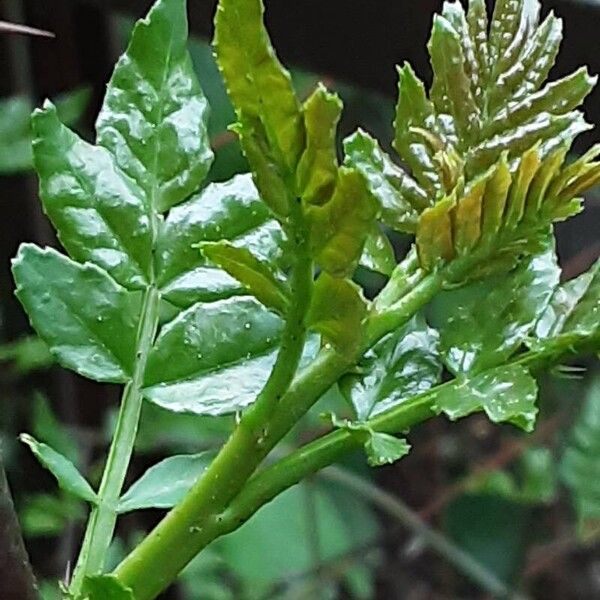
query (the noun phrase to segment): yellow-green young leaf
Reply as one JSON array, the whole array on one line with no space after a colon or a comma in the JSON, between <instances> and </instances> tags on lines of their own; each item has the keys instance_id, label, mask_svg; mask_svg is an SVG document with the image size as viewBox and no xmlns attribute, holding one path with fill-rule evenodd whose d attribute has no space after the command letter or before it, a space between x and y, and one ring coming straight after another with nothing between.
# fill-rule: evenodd
<instances>
[{"instance_id":1,"label":"yellow-green young leaf","mask_svg":"<svg viewBox=\"0 0 600 600\"><path fill-rule=\"evenodd\" d=\"M130 588L123 585L115 575L104 575L90 576L86 577L83 584L81 596L77 600L135 600L133 593Z\"/></svg>"},{"instance_id":2,"label":"yellow-green young leaf","mask_svg":"<svg viewBox=\"0 0 600 600\"><path fill-rule=\"evenodd\" d=\"M394 249L389 239L383 231L374 223L372 229L367 237L362 255L360 261L360 266L385 275L390 276L396 266L396 262Z\"/></svg>"},{"instance_id":3,"label":"yellow-green young leaf","mask_svg":"<svg viewBox=\"0 0 600 600\"><path fill-rule=\"evenodd\" d=\"M535 404L537 396L537 384L526 368L519 365L507 365L488 370L471 377L461 377L447 387L441 387L435 398L435 410L439 413L445 413L452 421L483 409L493 423L509 422L529 432L533 430L538 409Z\"/></svg>"},{"instance_id":4,"label":"yellow-green young leaf","mask_svg":"<svg viewBox=\"0 0 600 600\"><path fill-rule=\"evenodd\" d=\"M588 127L577 108L593 87L595 80L583 68L567 77L542 88L555 59L562 34L560 21L551 15L539 26L539 0L497 0L489 33L484 0L471 0L467 16L461 2L444 2L441 15L435 17L428 49L434 77L428 98L424 87L407 65L400 70L399 102L395 124L397 151L410 168L413 176L433 199L441 191L448 193L452 190L445 182L447 165L439 151L456 155L456 164L463 166L467 184L495 163L505 151L514 164L534 143L539 143L540 158L544 159L561 146L570 145L574 137ZM572 207L562 206L562 218L572 212ZM417 130L428 133L419 140L414 135ZM423 139L437 139L436 145L424 143Z\"/></svg>"},{"instance_id":5,"label":"yellow-green young leaf","mask_svg":"<svg viewBox=\"0 0 600 600\"><path fill-rule=\"evenodd\" d=\"M282 281L278 280L270 265L260 260L246 248L239 248L226 241L219 242L202 242L199 246L204 256L227 272L238 281L255 297L268 308L273 309L285 316L290 301L289 292Z\"/></svg>"},{"instance_id":6,"label":"yellow-green young leaf","mask_svg":"<svg viewBox=\"0 0 600 600\"><path fill-rule=\"evenodd\" d=\"M509 189L512 182L512 178L507 160L507 154L503 153L499 161L493 168L486 186L485 193L485 199L482 198L482 222L481 226L482 234L482 242L489 243L495 238L502 226Z\"/></svg>"},{"instance_id":7,"label":"yellow-green young leaf","mask_svg":"<svg viewBox=\"0 0 600 600\"><path fill-rule=\"evenodd\" d=\"M323 271L319 276L314 286L311 304L307 317L307 323L310 328L318 332L342 354L351 356L356 350L362 339L362 322L367 312L367 304L360 288L352 282L346 279L336 278Z\"/></svg>"},{"instance_id":8,"label":"yellow-green young leaf","mask_svg":"<svg viewBox=\"0 0 600 600\"><path fill-rule=\"evenodd\" d=\"M133 372L140 305L139 294L128 291L119 285L104 271L90 263L82 265L73 261L51 249L42 249L30 244L23 244L13 262L12 271L17 286L16 294L26 311L34 328L47 345L60 364L84 376L101 382L124 383L128 381Z\"/></svg>"},{"instance_id":9,"label":"yellow-green young leaf","mask_svg":"<svg viewBox=\"0 0 600 600\"><path fill-rule=\"evenodd\" d=\"M416 243L419 260L421 265L425 270L430 271L443 262L448 262L455 257L452 233L452 211L456 204L454 198L450 197L442 200L432 207L425 210L422 214L419 221L416 236Z\"/></svg>"},{"instance_id":10,"label":"yellow-green young leaf","mask_svg":"<svg viewBox=\"0 0 600 600\"><path fill-rule=\"evenodd\" d=\"M489 50L487 38L488 34L488 21L487 10L485 0L470 0L466 19L470 36L477 65L477 72L473 69L472 76L474 83L474 96L481 109L483 102L483 93L489 79L490 64L489 63Z\"/></svg>"},{"instance_id":11,"label":"yellow-green young leaf","mask_svg":"<svg viewBox=\"0 0 600 600\"><path fill-rule=\"evenodd\" d=\"M521 159L517 170L514 176L508 197L503 226L507 228L515 228L522 218L524 214L526 201L530 185L534 178L541 163L538 146L538 144L524 153Z\"/></svg>"},{"instance_id":12,"label":"yellow-green young leaf","mask_svg":"<svg viewBox=\"0 0 600 600\"><path fill-rule=\"evenodd\" d=\"M365 180L359 172L342 166L339 170L337 186L331 200L322 206L310 205L306 207L306 214L310 229L310 242L312 253L317 263L326 271L336 277L345 277L353 272L362 254L365 241L372 227L377 211L377 203L368 190Z\"/></svg>"},{"instance_id":13,"label":"yellow-green young leaf","mask_svg":"<svg viewBox=\"0 0 600 600\"><path fill-rule=\"evenodd\" d=\"M238 135L242 149L251 167L253 178L263 200L281 222L288 216L293 199L288 188L287 182L289 178L278 164L272 153L263 124L258 118L251 117L242 112L238 116L238 122L230 128Z\"/></svg>"},{"instance_id":14,"label":"yellow-green young leaf","mask_svg":"<svg viewBox=\"0 0 600 600\"><path fill-rule=\"evenodd\" d=\"M88 144L60 122L55 107L47 102L42 110L36 110L32 116L34 162L40 179L40 193L44 209L57 230L60 241L75 260L93 262L110 273L118 282L129 288L139 289L144 287L149 279L151 260L151 247L150 210L143 190L117 166L115 158L106 149Z\"/></svg>"},{"instance_id":15,"label":"yellow-green young leaf","mask_svg":"<svg viewBox=\"0 0 600 600\"><path fill-rule=\"evenodd\" d=\"M431 129L434 123L435 117L432 103L428 100L423 83L417 77L409 64L405 64L403 68L398 70L398 90L399 94L394 123L395 133L394 148L410 168L414 177L424 189L431 195L441 189L441 179L434 162L434 154L431 148L421 137L414 133L414 128L427 130Z\"/></svg>"},{"instance_id":16,"label":"yellow-green young leaf","mask_svg":"<svg viewBox=\"0 0 600 600\"><path fill-rule=\"evenodd\" d=\"M419 214L430 205L430 201L424 190L406 173L399 167L393 163L389 156L381 149L376 140L360 129L355 133L344 140L345 163L360 172L366 180L369 190L378 201L381 207L381 221L386 225L395 230L411 233L415 232Z\"/></svg>"},{"instance_id":17,"label":"yellow-green young leaf","mask_svg":"<svg viewBox=\"0 0 600 600\"><path fill-rule=\"evenodd\" d=\"M459 147L464 148L477 138L481 125L480 112L472 93L469 79L465 70L465 61L461 45L460 37L448 20L436 14L434 18L431 38L428 46L434 75L434 83L432 89L432 99L439 113L444 113L448 108L454 118L454 122L459 139Z\"/></svg>"},{"instance_id":18,"label":"yellow-green young leaf","mask_svg":"<svg viewBox=\"0 0 600 600\"><path fill-rule=\"evenodd\" d=\"M19 439L28 446L36 457L45 468L49 470L56 479L61 489L85 501L95 504L97 501L97 497L90 485L79 472L72 462L46 444L39 442L29 435L22 434Z\"/></svg>"},{"instance_id":19,"label":"yellow-green young leaf","mask_svg":"<svg viewBox=\"0 0 600 600\"><path fill-rule=\"evenodd\" d=\"M293 89L289 73L282 67L275 54L263 23L263 0L220 0L215 20L215 35L214 44L218 63L226 84L231 99L240 119L243 130L249 122L261 121L266 143L277 166L289 175L294 173L304 145L304 124L301 110ZM254 169L253 156L248 156Z\"/></svg>"},{"instance_id":20,"label":"yellow-green young leaf","mask_svg":"<svg viewBox=\"0 0 600 600\"><path fill-rule=\"evenodd\" d=\"M330 93L320 84L306 101L302 107L306 132L306 147L298 165L297 174L297 184L300 195L306 203L322 205L330 199L336 186L338 166L336 143L336 132L343 105L339 97L335 94Z\"/></svg>"},{"instance_id":21,"label":"yellow-green young leaf","mask_svg":"<svg viewBox=\"0 0 600 600\"><path fill-rule=\"evenodd\" d=\"M107 89L104 103L97 122L98 144L110 149L121 169L136 181L145 192L148 203L161 212L182 201L199 187L209 170L213 156L209 143L207 130L208 106L197 79L187 48L188 29L187 25L186 0L158 0L145 18L136 23L128 48L119 60Z\"/></svg>"},{"instance_id":22,"label":"yellow-green young leaf","mask_svg":"<svg viewBox=\"0 0 600 600\"><path fill-rule=\"evenodd\" d=\"M454 238L453 243L457 254L460 255L468 254L476 245L479 241L481 236L482 208L482 200L488 183L487 178L479 178L466 192L460 202L456 205L454 213Z\"/></svg>"}]
</instances>

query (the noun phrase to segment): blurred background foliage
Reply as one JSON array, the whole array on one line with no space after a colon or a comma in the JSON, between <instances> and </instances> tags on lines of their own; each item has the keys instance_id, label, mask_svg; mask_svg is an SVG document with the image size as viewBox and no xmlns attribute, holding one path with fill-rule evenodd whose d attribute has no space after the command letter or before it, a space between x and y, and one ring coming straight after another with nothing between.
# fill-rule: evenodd
<instances>
[{"instance_id":1,"label":"blurred background foliage","mask_svg":"<svg viewBox=\"0 0 600 600\"><path fill-rule=\"evenodd\" d=\"M527 435L509 427L493 427L479 415L451 425L440 419L420 427L413 452L397 465L370 471L357 455L284 493L235 533L216 542L186 569L178 586L163 597L185 600L416 599L487 598L491 595L566 600L600 597L600 373L592 360L549 374L542 383L541 414L535 434ZM58 585L80 538L86 507L55 489L53 481L16 442L18 433L26 429L69 458L96 483L100 477L102 452L111 436L115 415L116 390L77 378L55 367L45 345L32 335L13 297L8 265L19 241L56 244L38 206L31 164L29 113L44 96L54 97L63 119L88 138L93 138L93 118L112 64L122 48L134 19L111 8L116 7L140 15L150 2L101 2L2 0L0 18L51 29L58 35L54 41L1 36L0 47L2 99L0 105L0 443L27 544L46 599L59 598ZM364 2L357 0L340 13L338 0L296 3L310 13L298 23L294 5L283 24L287 2L271 2L277 43L286 26L291 37L283 45L285 57L298 58L292 77L301 96L307 96L319 79L338 92L345 103L341 137L361 126L389 146L394 102L393 65L408 59L423 68L424 45L431 15L442 2L404 0L393 9L377 0L373 21L360 23ZM164 457L183 452L196 453L219 447L233 426L233 419L188 417L145 406L130 481ZM234 116L207 42L197 37L192 44L193 60L212 109L210 133L216 154L211 180L219 182L247 169L236 140L228 128ZM600 201L592 193L586 213L559 229L559 252L567 278L586 269L600 253L598 236ZM586 44L598 50L597 37L585 36L600 23L600 2L544 2L545 11L556 6L567 21L566 40L557 75L590 60ZM109 560L114 565L161 513L150 510L123 517ZM309 440L328 427L319 414L330 409L342 415L346 409L337 391L333 389L287 441L290 446ZM194 8L193 21L201 32L208 33L211 1ZM382 281L366 269L357 275L368 289L376 290ZM590 99L591 119L600 120L598 92ZM387 26L393 26L399 40L374 35ZM406 250L407 239L392 239L398 256ZM576 39L572 28L584 18L590 21ZM406 21L389 24L396 8ZM337 41L345 31L344 59ZM347 64L354 57L354 71Z\"/></svg>"}]
</instances>

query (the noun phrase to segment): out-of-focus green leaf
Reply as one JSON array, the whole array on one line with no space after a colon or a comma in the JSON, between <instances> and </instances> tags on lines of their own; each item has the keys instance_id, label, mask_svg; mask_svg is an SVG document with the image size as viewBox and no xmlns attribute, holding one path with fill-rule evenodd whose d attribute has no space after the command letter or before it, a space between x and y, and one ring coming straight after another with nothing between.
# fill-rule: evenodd
<instances>
[{"instance_id":1,"label":"out-of-focus green leaf","mask_svg":"<svg viewBox=\"0 0 600 600\"><path fill-rule=\"evenodd\" d=\"M241 283L243 287L266 307L274 310L280 314L285 315L290 301L289 292L284 283L278 279L270 265L261 261L246 248L239 248L226 241L219 242L204 242L198 245L205 257L225 271Z\"/></svg>"},{"instance_id":2,"label":"out-of-focus green leaf","mask_svg":"<svg viewBox=\"0 0 600 600\"><path fill-rule=\"evenodd\" d=\"M0 362L9 362L13 364L16 372L21 375L25 375L32 371L42 370L51 367L55 361L46 344L39 337L33 336L27 336L0 346Z\"/></svg>"},{"instance_id":3,"label":"out-of-focus green leaf","mask_svg":"<svg viewBox=\"0 0 600 600\"><path fill-rule=\"evenodd\" d=\"M21 441L27 445L42 465L50 471L56 479L60 487L65 491L81 499L94 504L97 502L97 496L89 484L70 461L47 445L37 441L32 437L23 433L20 437Z\"/></svg>"},{"instance_id":4,"label":"out-of-focus green leaf","mask_svg":"<svg viewBox=\"0 0 600 600\"><path fill-rule=\"evenodd\" d=\"M310 229L310 238L311 248L317 262L323 269L335 277L342 277L352 274L362 254L364 245L372 225L377 209L376 203L367 188L363 176L356 171L343 167L339 170L337 186L331 200L322 206L313 205L306 208Z\"/></svg>"},{"instance_id":5,"label":"out-of-focus green leaf","mask_svg":"<svg viewBox=\"0 0 600 600\"><path fill-rule=\"evenodd\" d=\"M586 275L592 275L586 290L564 324L563 331L574 332L581 334L588 335L598 331L600 327L600 261L597 261Z\"/></svg>"},{"instance_id":6,"label":"out-of-focus green leaf","mask_svg":"<svg viewBox=\"0 0 600 600\"><path fill-rule=\"evenodd\" d=\"M488 370L473 376L462 376L450 385L440 388L435 397L435 410L446 415L452 420L459 419L479 410L484 410L488 417L495 423L509 422L527 431L532 431L538 410L536 406L537 386L535 381L526 369L518 365L507 365Z\"/></svg>"},{"instance_id":7,"label":"out-of-focus green leaf","mask_svg":"<svg viewBox=\"0 0 600 600\"><path fill-rule=\"evenodd\" d=\"M56 228L60 241L75 260L93 262L109 273L121 284L130 288L142 288L149 280L151 257L151 231L147 201L143 189L118 168L115 159L106 149L88 144L59 122L55 108L47 103L43 110L36 110L32 118L32 123L35 137L33 146L36 169L40 179L40 193L45 211Z\"/></svg>"},{"instance_id":8,"label":"out-of-focus green leaf","mask_svg":"<svg viewBox=\"0 0 600 600\"><path fill-rule=\"evenodd\" d=\"M69 428L60 422L54 413L47 398L40 393L36 393L33 399L33 403L31 419L32 423L32 430L35 437L45 440L47 444L63 455L74 464L79 466L80 460L80 450L77 442Z\"/></svg>"},{"instance_id":9,"label":"out-of-focus green leaf","mask_svg":"<svg viewBox=\"0 0 600 600\"><path fill-rule=\"evenodd\" d=\"M150 468L135 482L131 486L121 498L118 505L118 512L123 513L150 508L159 508L168 509L173 507L182 499L208 466L214 456L210 451L194 455L180 455L167 458Z\"/></svg>"},{"instance_id":10,"label":"out-of-focus green leaf","mask_svg":"<svg viewBox=\"0 0 600 600\"><path fill-rule=\"evenodd\" d=\"M98 144L110 150L121 170L132 178L144 192L147 204L153 209L161 212L180 202L197 189L207 174L213 157L208 140L206 124L208 113L208 105L197 80L187 48L188 30L186 0L159 0L145 17L136 24L128 48L118 61L107 91L97 124Z\"/></svg>"},{"instance_id":11,"label":"out-of-focus green leaf","mask_svg":"<svg viewBox=\"0 0 600 600\"><path fill-rule=\"evenodd\" d=\"M444 360L449 369L455 373L463 373L479 371L501 363L514 353L525 340L548 305L553 292L558 283L560 274L553 247L548 247L544 253L525 260L508 274L496 275L438 295L430 306L430 321L440 334L440 345Z\"/></svg>"},{"instance_id":12,"label":"out-of-focus green leaf","mask_svg":"<svg viewBox=\"0 0 600 600\"><path fill-rule=\"evenodd\" d=\"M535 336L539 339L545 339L553 337L561 333L566 322L581 299L590 286L593 278L592 272L587 272L575 279L568 281L556 288L550 302L540 317L535 328Z\"/></svg>"},{"instance_id":13,"label":"out-of-focus green leaf","mask_svg":"<svg viewBox=\"0 0 600 600\"><path fill-rule=\"evenodd\" d=\"M344 141L345 162L359 171L366 179L369 190L378 201L381 207L381 221L394 230L408 232L415 232L419 213L430 204L426 194L414 180L391 160L381 149L376 140L360 129Z\"/></svg>"},{"instance_id":14,"label":"out-of-focus green leaf","mask_svg":"<svg viewBox=\"0 0 600 600\"><path fill-rule=\"evenodd\" d=\"M22 96L16 96L0 100L0 174L9 175L33 170L32 133L30 125L30 116L33 109L30 99ZM55 101L59 117L65 124L74 125L79 121L89 102L90 94L89 88L80 88L57 97Z\"/></svg>"},{"instance_id":15,"label":"out-of-focus green leaf","mask_svg":"<svg viewBox=\"0 0 600 600\"><path fill-rule=\"evenodd\" d=\"M13 262L13 273L17 286L16 294L26 310L35 329L61 364L85 376L99 381L121 383L127 381L133 370L137 324L139 316L139 296L121 287L105 272L95 265L89 264L80 265L51 249L42 249L30 244L23 244Z\"/></svg>"},{"instance_id":16,"label":"out-of-focus green leaf","mask_svg":"<svg viewBox=\"0 0 600 600\"><path fill-rule=\"evenodd\" d=\"M450 537L462 548L503 581L510 585L514 582L521 570L525 556L528 521L528 508L521 503L496 495L479 493L463 495L452 501L445 510L443 519L445 529Z\"/></svg>"},{"instance_id":17,"label":"out-of-focus green leaf","mask_svg":"<svg viewBox=\"0 0 600 600\"><path fill-rule=\"evenodd\" d=\"M306 147L298 165L297 179L301 197L307 203L321 205L330 199L336 186L338 169L336 142L337 125L342 111L342 102L336 94L330 93L320 84L303 105L303 112L306 131Z\"/></svg>"},{"instance_id":18,"label":"out-of-focus green leaf","mask_svg":"<svg viewBox=\"0 0 600 600\"><path fill-rule=\"evenodd\" d=\"M428 327L422 316L417 316L402 328L384 338L370 350L358 364L355 373L350 373L342 379L341 390L353 407L358 421L364 421L412 397L428 390L440 381L442 367L438 350L439 337L435 330Z\"/></svg>"},{"instance_id":19,"label":"out-of-focus green leaf","mask_svg":"<svg viewBox=\"0 0 600 600\"><path fill-rule=\"evenodd\" d=\"M222 270L209 263L193 245L204 241L216 242L224 239L230 241L235 247L247 249L260 260L280 267L284 243L282 231L259 196L250 175L239 175L225 183L211 184L203 191L186 202L172 209L166 219L157 243L157 278L165 299L179 307L187 308L200 301L212 301L244 293L244 287Z\"/></svg>"},{"instance_id":20,"label":"out-of-focus green leaf","mask_svg":"<svg viewBox=\"0 0 600 600\"><path fill-rule=\"evenodd\" d=\"M233 578L240 583L242 597L256 599L264 596L276 582L284 582L295 574L309 572L317 566L314 561L315 550L311 543L311 532L318 541L318 555L321 561L330 561L342 556L349 557L353 550L358 550L376 538L380 529L374 514L362 499L334 487L316 482L302 482L280 495L262 509L250 520L234 533L220 539L211 547L217 551L231 571ZM337 586L341 585L344 577L354 568L354 562L351 558L343 573L334 582ZM361 551L360 563L364 563L365 553Z\"/></svg>"},{"instance_id":21,"label":"out-of-focus green leaf","mask_svg":"<svg viewBox=\"0 0 600 600\"><path fill-rule=\"evenodd\" d=\"M307 317L308 326L318 332L340 352L351 356L357 349L360 343L362 334L362 322L367 312L367 304L360 287L348 280L335 278L326 272L322 272L314 285L310 308Z\"/></svg>"},{"instance_id":22,"label":"out-of-focus green leaf","mask_svg":"<svg viewBox=\"0 0 600 600\"><path fill-rule=\"evenodd\" d=\"M97 576L89 576L85 578L81 594L81 600L135 600L134 596L131 590L123 585L115 575L99 575Z\"/></svg>"},{"instance_id":23,"label":"out-of-focus green leaf","mask_svg":"<svg viewBox=\"0 0 600 600\"><path fill-rule=\"evenodd\" d=\"M147 398L159 405L174 411L216 415L230 413L240 410L252 402L264 384L275 359L282 323L278 317L264 308L253 299L246 297L241 297L205 304L200 303L183 312L163 328L149 357L145 377L145 393Z\"/></svg>"},{"instance_id":24,"label":"out-of-focus green leaf","mask_svg":"<svg viewBox=\"0 0 600 600\"><path fill-rule=\"evenodd\" d=\"M519 493L520 498L525 501L535 503L546 503L550 502L555 498L557 489L556 467L553 455L550 449L543 447L530 447L524 452L519 463L520 488Z\"/></svg>"},{"instance_id":25,"label":"out-of-focus green leaf","mask_svg":"<svg viewBox=\"0 0 600 600\"><path fill-rule=\"evenodd\" d=\"M560 463L560 477L570 491L577 516L579 535L584 539L593 536L597 536L600 532L600 383L597 379L590 388L581 411L573 427L571 434Z\"/></svg>"},{"instance_id":26,"label":"out-of-focus green leaf","mask_svg":"<svg viewBox=\"0 0 600 600\"><path fill-rule=\"evenodd\" d=\"M25 537L32 538L55 536L62 534L68 525L83 519L85 515L84 507L79 500L66 495L62 497L53 496L46 494L40 494L27 498L24 502L22 507L19 511L19 521Z\"/></svg>"}]
</instances>

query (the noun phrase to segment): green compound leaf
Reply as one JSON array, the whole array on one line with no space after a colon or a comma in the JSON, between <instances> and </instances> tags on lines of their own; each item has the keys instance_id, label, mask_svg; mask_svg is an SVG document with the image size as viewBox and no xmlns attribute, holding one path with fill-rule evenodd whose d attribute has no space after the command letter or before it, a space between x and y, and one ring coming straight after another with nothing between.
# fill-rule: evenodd
<instances>
[{"instance_id":1,"label":"green compound leaf","mask_svg":"<svg viewBox=\"0 0 600 600\"><path fill-rule=\"evenodd\" d=\"M369 351L357 365L356 372L346 375L341 382L340 389L352 406L359 421L365 421L397 405L414 396L427 391L437 384L441 380L442 366L439 354L439 337L436 331L427 326L422 316L416 316L407 325L384 338Z\"/></svg>"},{"instance_id":2,"label":"green compound leaf","mask_svg":"<svg viewBox=\"0 0 600 600\"><path fill-rule=\"evenodd\" d=\"M559 280L560 271L557 265L554 249L549 246L544 253L525 260L511 272L492 276L451 291L443 292L433 300L430 310L430 321L440 334L440 347L446 365L453 373L464 373L482 370L499 364L511 356L526 339L547 307Z\"/></svg>"},{"instance_id":3,"label":"green compound leaf","mask_svg":"<svg viewBox=\"0 0 600 600\"><path fill-rule=\"evenodd\" d=\"M59 122L56 108L46 102L44 109L35 111L32 120L34 136L33 148L35 164L40 180L40 193L45 211L57 230L60 241L75 260L93 262L108 272L121 284L130 288L142 288L148 283L151 263L151 234L149 212L143 190L119 169L113 156L105 149L88 144Z\"/></svg>"},{"instance_id":4,"label":"green compound leaf","mask_svg":"<svg viewBox=\"0 0 600 600\"><path fill-rule=\"evenodd\" d=\"M149 469L135 482L131 486L119 501L118 512L125 513L137 510L153 508L169 509L179 503L206 469L214 457L213 452L204 452L194 455L178 455L163 460Z\"/></svg>"},{"instance_id":5,"label":"green compound leaf","mask_svg":"<svg viewBox=\"0 0 600 600\"><path fill-rule=\"evenodd\" d=\"M115 575L98 575L96 576L89 576L85 578L83 585L81 594L76 600L135 600L133 593L129 588L124 586Z\"/></svg>"},{"instance_id":6,"label":"green compound leaf","mask_svg":"<svg viewBox=\"0 0 600 600\"><path fill-rule=\"evenodd\" d=\"M14 260L12 269L17 286L16 294L30 318L32 325L62 365L96 381L120 383L128 381L133 370L140 303L138 294L129 292L119 285L104 271L92 264L79 264L51 249L42 249L30 244L23 244Z\"/></svg>"},{"instance_id":7,"label":"green compound leaf","mask_svg":"<svg viewBox=\"0 0 600 600\"><path fill-rule=\"evenodd\" d=\"M215 36L214 45L219 65L238 116L242 145L256 172L258 164L254 159L261 158L265 161L265 168L269 171L269 162L284 181L294 173L304 147L304 121L300 106L294 92L289 74L281 65L276 57L263 24L264 7L261 0L222 0L218 6L215 21ZM251 152L245 137L256 138ZM257 177L257 185L262 193L261 177ZM286 213L287 207L283 204L280 212Z\"/></svg>"},{"instance_id":8,"label":"green compound leaf","mask_svg":"<svg viewBox=\"0 0 600 600\"><path fill-rule=\"evenodd\" d=\"M103 106L97 122L98 144L110 150L121 169L143 189L150 208L162 212L183 200L198 188L208 172L213 156L209 144L207 130L208 105L197 80L187 48L187 30L186 0L158 0L145 18L136 23L127 51L120 57L108 87Z\"/></svg>"},{"instance_id":9,"label":"green compound leaf","mask_svg":"<svg viewBox=\"0 0 600 600\"><path fill-rule=\"evenodd\" d=\"M362 323L367 313L367 302L364 297L361 288L349 280L336 278L323 271L315 283L309 311L307 317L307 323L310 328L318 332L342 354L351 356L357 350L362 339Z\"/></svg>"},{"instance_id":10,"label":"green compound leaf","mask_svg":"<svg viewBox=\"0 0 600 600\"><path fill-rule=\"evenodd\" d=\"M310 244L313 255L320 266L334 277L344 277L352 274L362 254L364 245L377 211L377 204L367 189L365 180L359 172L342 166L339 171L337 185L331 199L322 206L312 205L305 208L310 227Z\"/></svg>"},{"instance_id":11,"label":"green compound leaf","mask_svg":"<svg viewBox=\"0 0 600 600\"><path fill-rule=\"evenodd\" d=\"M435 398L435 410L439 413L444 413L452 420L456 420L482 409L494 423L508 422L528 432L533 430L538 409L535 404L537 395L537 383L525 368L519 365L507 365L485 371L473 376L462 376L451 384L440 389Z\"/></svg>"},{"instance_id":12,"label":"green compound leaf","mask_svg":"<svg viewBox=\"0 0 600 600\"><path fill-rule=\"evenodd\" d=\"M303 106L303 112L306 131L306 146L298 165L297 179L301 197L307 203L321 205L330 199L336 186L338 167L336 143L336 136L337 126L342 110L342 102L336 94L329 93L323 85L319 84L317 88L306 101Z\"/></svg>"},{"instance_id":13,"label":"green compound leaf","mask_svg":"<svg viewBox=\"0 0 600 600\"><path fill-rule=\"evenodd\" d=\"M388 464L392 464L408 454L411 448L410 444L403 438L398 438L388 434L374 431L370 426L363 422L338 419L334 414L330 415L333 427L344 429L359 438L363 444L368 464L373 467L382 466Z\"/></svg>"},{"instance_id":14,"label":"green compound leaf","mask_svg":"<svg viewBox=\"0 0 600 600\"><path fill-rule=\"evenodd\" d=\"M189 200L171 210L166 219L157 243L157 279L165 299L181 308L187 308L200 301L212 301L246 293L244 286L226 273L209 262L194 245L203 242L229 241L237 248L245 248L260 260L275 267L282 266L284 239L281 229L259 197L250 175L237 175L228 182L212 184Z\"/></svg>"},{"instance_id":15,"label":"green compound leaf","mask_svg":"<svg viewBox=\"0 0 600 600\"><path fill-rule=\"evenodd\" d=\"M386 225L395 230L411 233L415 232L420 212L429 205L428 197L419 185L406 173L392 162L379 146L376 140L360 129L344 141L345 163L361 173L366 180L370 192L378 200L381 207L381 221Z\"/></svg>"},{"instance_id":16,"label":"green compound leaf","mask_svg":"<svg viewBox=\"0 0 600 600\"><path fill-rule=\"evenodd\" d=\"M56 479L61 489L79 498L92 504L97 503L97 497L90 485L79 472L72 462L46 444L39 442L29 435L23 433L19 439L28 446L39 461L45 468L49 470Z\"/></svg>"},{"instance_id":17,"label":"green compound leaf","mask_svg":"<svg viewBox=\"0 0 600 600\"><path fill-rule=\"evenodd\" d=\"M172 411L215 415L233 413L251 404L264 384L275 359L282 323L278 317L264 308L252 298L239 297L206 304L200 303L181 313L163 328L149 356L145 377L145 396L153 402Z\"/></svg>"},{"instance_id":18,"label":"green compound leaf","mask_svg":"<svg viewBox=\"0 0 600 600\"><path fill-rule=\"evenodd\" d=\"M577 515L579 536L584 539L597 536L600 529L600 383L597 379L590 388L583 407L573 427L571 434L560 463L560 477L571 492L572 499Z\"/></svg>"},{"instance_id":19,"label":"green compound leaf","mask_svg":"<svg viewBox=\"0 0 600 600\"><path fill-rule=\"evenodd\" d=\"M281 315L285 315L290 301L289 292L282 280L278 280L270 265L259 260L247 248L238 248L225 241L220 242L200 242L199 247L206 258L221 268L241 283L244 288L265 306L276 311Z\"/></svg>"}]
</instances>

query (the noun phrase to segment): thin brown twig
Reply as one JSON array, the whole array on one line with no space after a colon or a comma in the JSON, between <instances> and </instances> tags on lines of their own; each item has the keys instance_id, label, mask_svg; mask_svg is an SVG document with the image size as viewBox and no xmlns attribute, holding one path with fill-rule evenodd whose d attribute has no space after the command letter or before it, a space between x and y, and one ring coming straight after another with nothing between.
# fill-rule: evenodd
<instances>
[{"instance_id":1,"label":"thin brown twig","mask_svg":"<svg viewBox=\"0 0 600 600\"><path fill-rule=\"evenodd\" d=\"M13 34L26 35L49 38L54 38L55 34L51 32L19 24L7 22L8 21L0 21L0 33L8 33Z\"/></svg>"}]
</instances>

